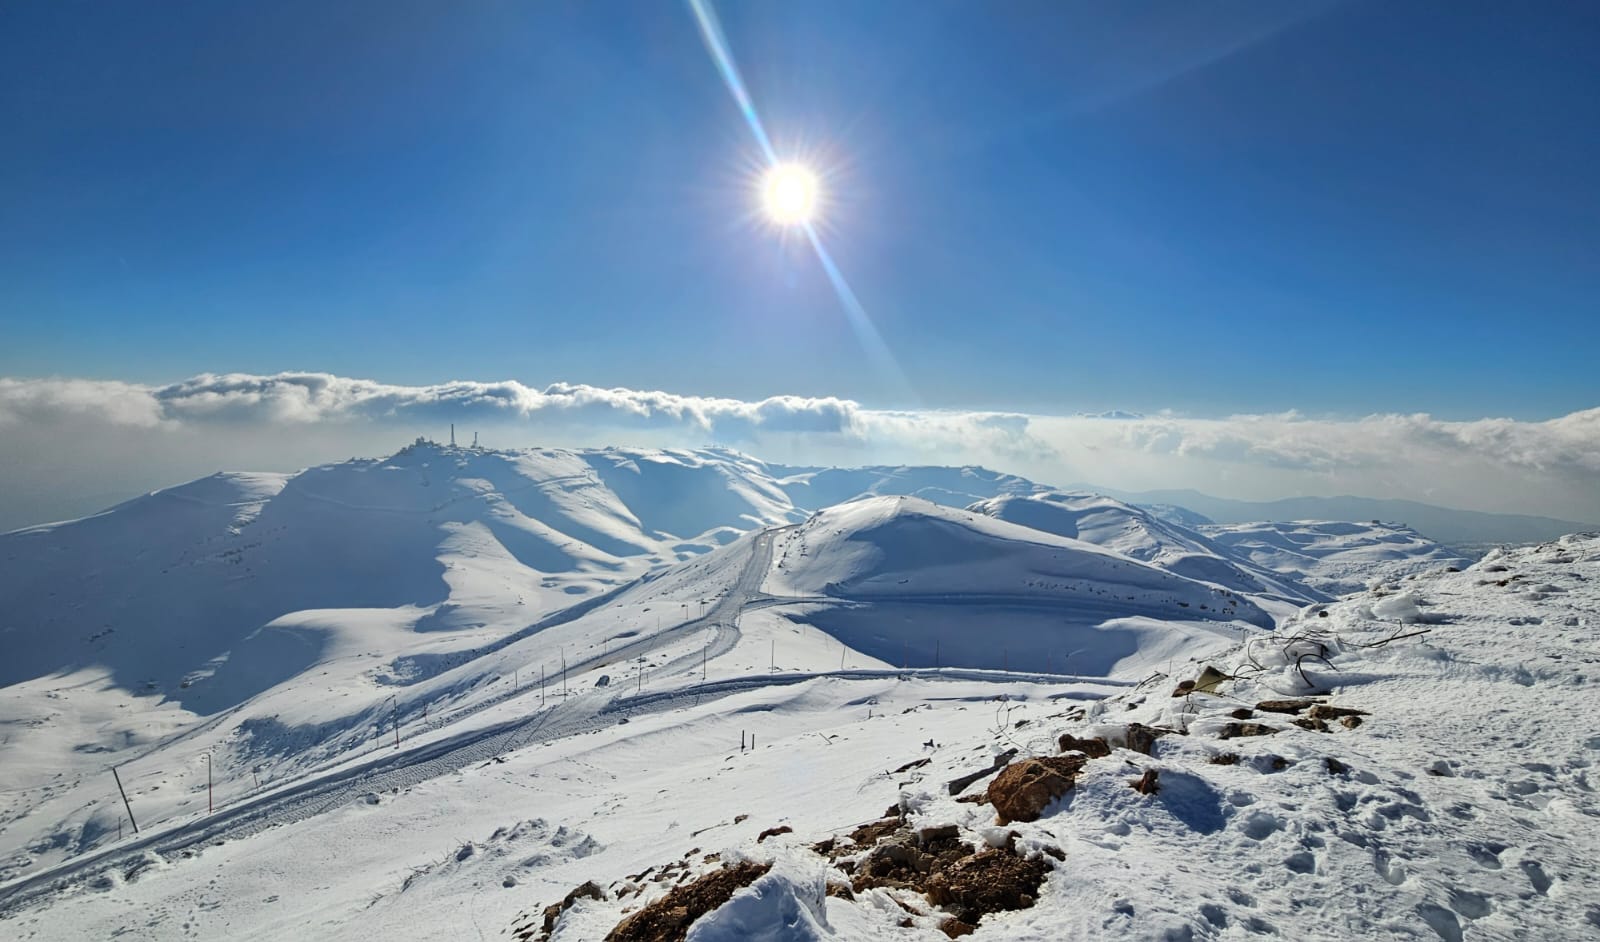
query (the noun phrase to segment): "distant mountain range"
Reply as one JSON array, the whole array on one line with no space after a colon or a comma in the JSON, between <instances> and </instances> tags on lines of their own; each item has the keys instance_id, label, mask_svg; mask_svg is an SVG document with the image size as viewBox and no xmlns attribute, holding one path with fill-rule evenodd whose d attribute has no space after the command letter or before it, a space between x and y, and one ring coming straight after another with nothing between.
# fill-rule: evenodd
<instances>
[{"instance_id":1,"label":"distant mountain range","mask_svg":"<svg viewBox=\"0 0 1600 942\"><path fill-rule=\"evenodd\" d=\"M1289 498L1271 501L1250 501L1218 498L1190 489L1135 492L1097 485L1077 485L1073 488L1105 494L1150 509L1169 520L1188 526L1211 522L1221 524L1290 520L1359 521L1379 520L1403 524L1432 539L1459 548L1474 548L1488 545L1544 542L1575 532L1600 531L1600 524L1529 515L1491 513L1447 508L1411 500L1366 498L1353 496Z\"/></svg>"}]
</instances>

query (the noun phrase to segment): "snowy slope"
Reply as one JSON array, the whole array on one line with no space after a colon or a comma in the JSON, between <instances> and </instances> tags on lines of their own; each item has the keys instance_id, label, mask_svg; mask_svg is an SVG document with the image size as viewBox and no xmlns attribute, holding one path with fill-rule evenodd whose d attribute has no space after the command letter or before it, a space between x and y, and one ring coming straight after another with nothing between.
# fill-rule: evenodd
<instances>
[{"instance_id":1,"label":"snowy slope","mask_svg":"<svg viewBox=\"0 0 1600 942\"><path fill-rule=\"evenodd\" d=\"M1204 660L1240 677L1213 694L1170 695L1203 664L1183 661L1149 683L1099 686L1009 678L961 679L933 672L821 677L781 674L762 686L733 679L629 692L593 688L561 705L514 708L553 728L583 704L604 702L608 723L506 750L443 774L408 783L383 772L355 774L320 814L250 831L224 831L166 854L148 849L41 884L0 885L0 932L17 939L140 937L538 938L519 934L586 880L597 883L601 899L578 899L553 921L556 941L599 939L639 907L731 860L773 862L771 872L690 927L690 938L942 939L946 913L914 886L833 892L852 883L850 831L902 807L909 832L953 824L958 842L1006 844L1042 862L1043 880L1027 908L983 914L973 939L1221 939L1275 936L1309 939L1586 939L1600 928L1600 885L1590 863L1600 848L1593 771L1600 747L1583 710L1599 657L1594 631L1600 606L1600 536L1498 554L1461 573L1430 572L1308 610L1275 639L1214 651ZM1074 788L1034 820L995 828L992 806L955 800L945 783L986 766L1000 749L1054 756L1060 734L1109 737L1114 754L1088 761ZM1366 714L1355 728L1303 729L1257 703L1298 694ZM1147 755L1119 746L1130 721L1170 730ZM1289 662L1312 637L1324 644L1327 660L1306 665L1310 687ZM1272 734L1222 738L1241 709ZM1153 769L1158 790L1145 796L1128 785ZM811 848L828 837L845 848L835 861ZM990 779L982 776L962 794L982 796ZM736 557L741 543L694 565Z\"/></svg>"},{"instance_id":2,"label":"snowy slope","mask_svg":"<svg viewBox=\"0 0 1600 942\"><path fill-rule=\"evenodd\" d=\"M1318 590L1336 595L1359 590L1376 581L1446 566L1464 567L1472 561L1402 525L1375 522L1295 521L1200 526L1197 530L1220 546L1266 570L1270 570Z\"/></svg>"},{"instance_id":3,"label":"snowy slope","mask_svg":"<svg viewBox=\"0 0 1600 942\"><path fill-rule=\"evenodd\" d=\"M791 606L787 613L795 622L814 626L857 650L892 663L1000 668L1014 666L1107 674L1125 662L1164 656L1170 645L1204 636L1236 638L1241 630L1272 625L1272 617L1252 601L1226 589L1189 579L1095 545L911 497L881 497L859 500L824 510L779 536L766 591L779 598L813 600L811 605Z\"/></svg>"},{"instance_id":4,"label":"snowy slope","mask_svg":"<svg viewBox=\"0 0 1600 942\"><path fill-rule=\"evenodd\" d=\"M736 452L621 449L490 451L419 443L385 459L348 461L288 475L221 474L139 498L91 518L0 534L0 883L0 899L53 873L84 873L136 846L166 862L223 837L244 840L270 825L315 821L371 788L428 789L494 758L611 729L628 683L645 714L703 705L711 717L722 699L838 683L836 709L900 682L966 691L1048 689L1052 696L1091 697L1268 628L1287 611L1271 592L1243 593L1165 566L1206 541L1177 527L1129 540L1104 516L1075 530L1096 543L911 497L873 497L805 515L789 495L824 493ZM915 488L952 502L1041 490L1034 484L973 468L864 471L874 486ZM147 832L135 841L109 770L115 766ZM207 771L216 782L208 814Z\"/></svg>"},{"instance_id":5,"label":"snowy slope","mask_svg":"<svg viewBox=\"0 0 1600 942\"><path fill-rule=\"evenodd\" d=\"M1031 528L1089 542L1192 579L1209 582L1242 593L1303 603L1324 598L1321 594L1240 557L1192 529L1168 522L1146 511L1105 496L1079 493L1041 492L1024 495L1009 495L973 504L970 510Z\"/></svg>"},{"instance_id":6,"label":"snowy slope","mask_svg":"<svg viewBox=\"0 0 1600 942\"><path fill-rule=\"evenodd\" d=\"M815 510L867 496L913 496L951 507L965 507L974 502L1006 494L1024 494L1048 489L1043 486L1019 477L972 466L958 467L922 466L874 466L858 468L809 468L766 464L766 469L796 506Z\"/></svg>"}]
</instances>

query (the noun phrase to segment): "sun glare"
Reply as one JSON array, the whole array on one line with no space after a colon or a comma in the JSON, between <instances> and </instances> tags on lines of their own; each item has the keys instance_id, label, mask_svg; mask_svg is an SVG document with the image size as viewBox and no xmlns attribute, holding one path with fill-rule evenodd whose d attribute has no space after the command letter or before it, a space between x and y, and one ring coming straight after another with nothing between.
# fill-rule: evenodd
<instances>
[{"instance_id":1,"label":"sun glare","mask_svg":"<svg viewBox=\"0 0 1600 942\"><path fill-rule=\"evenodd\" d=\"M818 192L817 179L809 169L797 164L790 163L776 166L767 175L763 189L765 209L771 220L782 225L802 225L811 221L816 211Z\"/></svg>"}]
</instances>

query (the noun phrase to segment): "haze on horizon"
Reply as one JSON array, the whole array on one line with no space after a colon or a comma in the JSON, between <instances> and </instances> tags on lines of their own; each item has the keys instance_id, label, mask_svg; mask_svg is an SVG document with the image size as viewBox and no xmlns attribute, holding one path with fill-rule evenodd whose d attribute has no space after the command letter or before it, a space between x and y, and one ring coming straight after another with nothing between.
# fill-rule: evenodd
<instances>
[{"instance_id":1,"label":"haze on horizon","mask_svg":"<svg viewBox=\"0 0 1600 942\"><path fill-rule=\"evenodd\" d=\"M76 514L218 469L279 470L391 450L455 422L495 445L729 445L773 461L820 464L976 463L1054 484L1087 482L1128 490L1189 487L1238 499L1349 493L1600 522L1599 294L1600 132L1591 108L1600 86L1600 28L1585 9L1557 3L1413 5L1308 0L1274 4L631 4L626 14L594 4L285 3L260 8L188 3L145 9L25 2L0 9L0 431L0 530Z\"/></svg>"}]
</instances>

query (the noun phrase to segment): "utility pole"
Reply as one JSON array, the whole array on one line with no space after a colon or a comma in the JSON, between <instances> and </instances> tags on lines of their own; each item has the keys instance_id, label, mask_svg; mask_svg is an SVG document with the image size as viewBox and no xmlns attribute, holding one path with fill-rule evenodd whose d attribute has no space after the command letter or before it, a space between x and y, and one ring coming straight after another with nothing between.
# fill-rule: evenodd
<instances>
[{"instance_id":1,"label":"utility pole","mask_svg":"<svg viewBox=\"0 0 1600 942\"><path fill-rule=\"evenodd\" d=\"M455 447L456 443L455 438L455 431L453 422L450 425L450 443L451 447Z\"/></svg>"},{"instance_id":2,"label":"utility pole","mask_svg":"<svg viewBox=\"0 0 1600 942\"><path fill-rule=\"evenodd\" d=\"M391 722L394 734L394 748L399 749L399 728L397 714L397 703L395 695L391 694L387 699L391 707Z\"/></svg>"},{"instance_id":3,"label":"utility pole","mask_svg":"<svg viewBox=\"0 0 1600 942\"><path fill-rule=\"evenodd\" d=\"M562 679L563 689L562 696L565 697L568 695L566 671L567 671L563 646L561 657L562 657Z\"/></svg>"},{"instance_id":4,"label":"utility pole","mask_svg":"<svg viewBox=\"0 0 1600 942\"><path fill-rule=\"evenodd\" d=\"M769 670L775 672L775 638L771 640L771 648Z\"/></svg>"},{"instance_id":5,"label":"utility pole","mask_svg":"<svg viewBox=\"0 0 1600 942\"><path fill-rule=\"evenodd\" d=\"M545 670L544 665L541 664L540 669L540 682L541 708L545 703Z\"/></svg>"},{"instance_id":6,"label":"utility pole","mask_svg":"<svg viewBox=\"0 0 1600 942\"><path fill-rule=\"evenodd\" d=\"M208 784L208 814L213 813L214 809L213 796L212 767L211 755L209 751L205 755L207 766Z\"/></svg>"},{"instance_id":7,"label":"utility pole","mask_svg":"<svg viewBox=\"0 0 1600 942\"><path fill-rule=\"evenodd\" d=\"M702 682L705 682L707 674L707 654L708 644L702 648Z\"/></svg>"},{"instance_id":8,"label":"utility pole","mask_svg":"<svg viewBox=\"0 0 1600 942\"><path fill-rule=\"evenodd\" d=\"M139 833L136 821L131 810L131 806L121 782L116 768L114 765L111 769L118 788L125 805L130 823L135 834Z\"/></svg>"}]
</instances>

